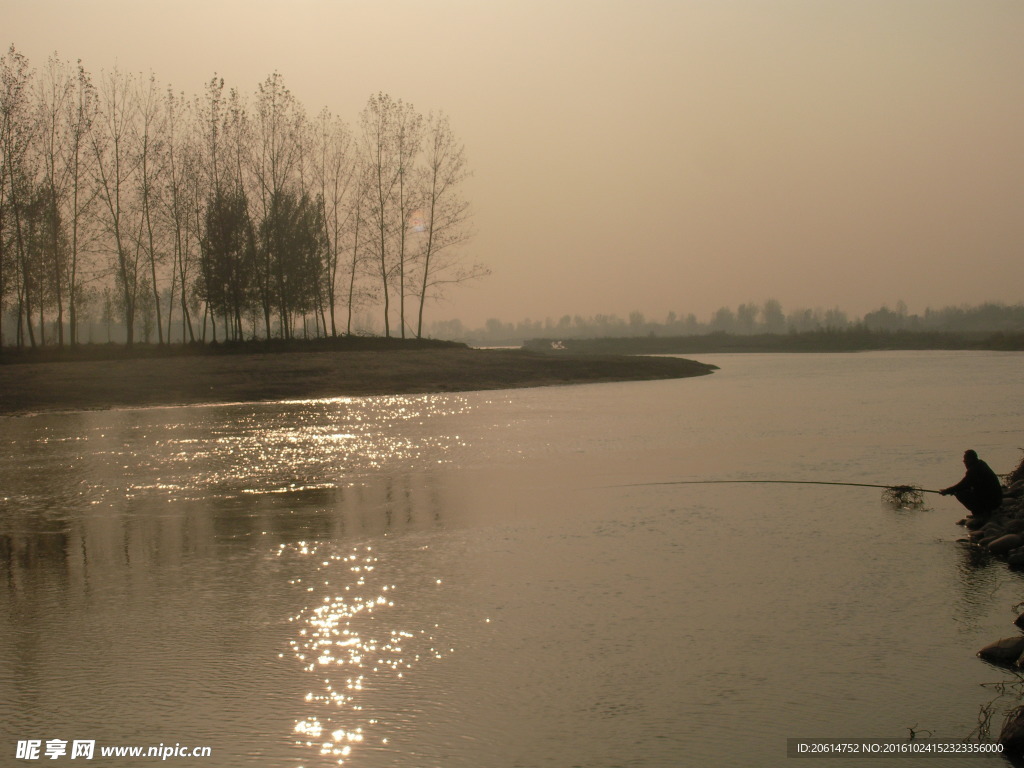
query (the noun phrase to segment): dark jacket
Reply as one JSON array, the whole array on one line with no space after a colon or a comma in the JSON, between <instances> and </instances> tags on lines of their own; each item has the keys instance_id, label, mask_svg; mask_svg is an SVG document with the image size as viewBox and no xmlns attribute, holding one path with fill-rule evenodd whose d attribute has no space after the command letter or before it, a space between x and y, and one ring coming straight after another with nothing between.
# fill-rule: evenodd
<instances>
[{"instance_id":1,"label":"dark jacket","mask_svg":"<svg viewBox=\"0 0 1024 768\"><path fill-rule=\"evenodd\" d=\"M965 493L971 496L982 505L994 509L1000 506L1002 499L1002 490L1000 482L997 476L984 460L978 459L969 466L963 480L945 491L958 496Z\"/></svg>"}]
</instances>

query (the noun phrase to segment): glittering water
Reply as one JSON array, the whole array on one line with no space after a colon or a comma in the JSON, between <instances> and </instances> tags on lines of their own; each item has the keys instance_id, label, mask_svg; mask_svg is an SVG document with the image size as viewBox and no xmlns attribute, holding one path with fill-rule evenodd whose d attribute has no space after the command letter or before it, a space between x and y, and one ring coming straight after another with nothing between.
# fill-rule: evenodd
<instances>
[{"instance_id":1,"label":"glittering water","mask_svg":"<svg viewBox=\"0 0 1024 768\"><path fill-rule=\"evenodd\" d=\"M951 739L968 735L1002 675L972 657L979 646L1008 633L1022 584L1000 564L974 560L957 542L955 502L932 495L925 510L894 510L867 488L767 485L636 485L686 479L809 479L944 487L959 477L961 450L973 446L1000 472L1019 461L1019 356L971 353L880 353L860 355L707 356L721 371L699 379L498 392L36 415L0 420L0 638L0 764L13 764L18 740L87 739L101 745L210 745L215 758L175 761L223 766L527 766L784 765L786 737L905 738L911 727ZM120 757L114 765L153 765L154 759Z\"/></svg>"}]
</instances>

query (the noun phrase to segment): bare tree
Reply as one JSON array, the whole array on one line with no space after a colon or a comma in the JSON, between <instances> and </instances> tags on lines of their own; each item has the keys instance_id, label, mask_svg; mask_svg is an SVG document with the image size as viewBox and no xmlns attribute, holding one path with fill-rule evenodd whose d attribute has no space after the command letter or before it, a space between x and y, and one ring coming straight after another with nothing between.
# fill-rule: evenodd
<instances>
[{"instance_id":1,"label":"bare tree","mask_svg":"<svg viewBox=\"0 0 1024 768\"><path fill-rule=\"evenodd\" d=\"M134 326L140 279L140 243L142 219L131 206L130 195L131 185L138 172L139 154L136 150L138 105L137 79L133 76L116 68L104 75L99 92L100 109L97 129L91 136L99 194L107 214L107 227L114 251L114 269L118 292L125 319L126 343L130 347L134 342Z\"/></svg>"},{"instance_id":2,"label":"bare tree","mask_svg":"<svg viewBox=\"0 0 1024 768\"><path fill-rule=\"evenodd\" d=\"M245 97L233 87L229 92L225 106L224 125L224 140L226 163L225 175L236 189L244 193L249 205L251 178L253 131Z\"/></svg>"},{"instance_id":3,"label":"bare tree","mask_svg":"<svg viewBox=\"0 0 1024 768\"><path fill-rule=\"evenodd\" d=\"M419 207L419 190L416 183L416 163L422 141L423 129L423 118L413 108L411 104L403 104L399 100L396 112L395 130L396 128L395 147L398 158L398 190L397 197L399 225L398 229L399 239L397 251L398 274L399 278L398 292L400 303L400 321L401 337L405 338L407 325L405 308L406 290L406 276L410 266L409 238L410 224Z\"/></svg>"},{"instance_id":4,"label":"bare tree","mask_svg":"<svg viewBox=\"0 0 1024 768\"><path fill-rule=\"evenodd\" d=\"M170 339L170 321L175 284L178 288L182 318L182 341L195 341L188 298L193 276L193 266L196 261L195 244L198 240L198 233L190 215L197 200L201 199L199 150L193 132L193 115L183 94L177 94L169 87L164 98L167 132L165 190L163 201L172 236L172 263L171 302L168 307L168 339Z\"/></svg>"},{"instance_id":5,"label":"bare tree","mask_svg":"<svg viewBox=\"0 0 1024 768\"><path fill-rule=\"evenodd\" d=\"M367 265L367 250L366 243L368 228L367 215L370 192L372 185L369 166L357 158L354 170L355 185L347 206L347 216L349 223L350 240L348 248L347 273L347 302L346 335L351 335L355 308L371 293L357 288L358 282Z\"/></svg>"},{"instance_id":6,"label":"bare tree","mask_svg":"<svg viewBox=\"0 0 1024 768\"><path fill-rule=\"evenodd\" d=\"M136 178L139 200L143 240L140 249L146 251L149 273L145 284L152 296L146 302L147 311L154 315L159 345L164 344L158 267L164 259L157 247L157 213L160 178L163 172L164 156L166 141L164 135L167 129L162 100L157 87L155 76L150 75L146 85L139 93L137 158L138 173ZM146 337L147 342L153 326L148 326Z\"/></svg>"},{"instance_id":7,"label":"bare tree","mask_svg":"<svg viewBox=\"0 0 1024 768\"><path fill-rule=\"evenodd\" d=\"M56 309L57 316L56 325L58 346L64 346L64 276L66 268L66 249L62 240L60 210L64 207L69 187L68 168L65 162L69 137L66 120L68 103L72 100L74 84L69 66L54 55L50 57L44 75L36 80L36 103L38 127L37 151L42 174L38 190L40 221L44 228L40 233L39 252L45 263L45 280ZM45 326L42 315L43 303L39 302L41 331L45 335Z\"/></svg>"},{"instance_id":8,"label":"bare tree","mask_svg":"<svg viewBox=\"0 0 1024 768\"><path fill-rule=\"evenodd\" d=\"M68 298L70 343L75 346L78 342L79 323L78 314L79 299L83 294L80 279L80 262L84 243L88 241L89 215L96 196L96 188L90 181L92 168L88 145L90 135L96 118L97 102L96 90L89 75L79 61L76 67L71 99L67 103L66 127L68 134L65 160L68 189L66 222L69 229L69 245L64 278Z\"/></svg>"},{"instance_id":9,"label":"bare tree","mask_svg":"<svg viewBox=\"0 0 1024 768\"><path fill-rule=\"evenodd\" d=\"M405 335L405 275L407 266L408 220L415 207L414 166L422 138L422 118L411 105L381 93L370 97L361 117L361 151L363 160L368 166L370 183L367 198L367 218L373 229L372 246L382 293L385 335L390 336L390 300L392 291L396 291L399 299L399 316L401 335Z\"/></svg>"},{"instance_id":10,"label":"bare tree","mask_svg":"<svg viewBox=\"0 0 1024 768\"><path fill-rule=\"evenodd\" d=\"M222 138L225 106L224 101L224 80L214 75L206 85L203 98L195 103L199 124L200 142L202 147L203 169L207 177L206 182L212 194L220 190L224 150Z\"/></svg>"},{"instance_id":11,"label":"bare tree","mask_svg":"<svg viewBox=\"0 0 1024 768\"><path fill-rule=\"evenodd\" d=\"M25 279L29 271L27 245L24 229L25 208L31 195L32 175L28 156L36 127L31 110L29 86L31 75L28 60L12 46L0 60L0 266L0 288L7 289L9 283L8 274L13 266L18 309L17 314L16 342L19 347L24 345L23 318L31 316L32 297ZM26 327L31 345L36 346L30 319Z\"/></svg>"},{"instance_id":12,"label":"bare tree","mask_svg":"<svg viewBox=\"0 0 1024 768\"><path fill-rule=\"evenodd\" d=\"M393 225L390 214L397 175L390 145L390 98L379 94L371 97L361 115L361 153L367 176L367 184L365 190L366 217L374 235L367 245L373 254L377 276L381 282L385 336L390 336L390 279L393 269L390 259L390 249L391 232Z\"/></svg>"},{"instance_id":13,"label":"bare tree","mask_svg":"<svg viewBox=\"0 0 1024 768\"><path fill-rule=\"evenodd\" d=\"M40 175L39 187L46 200L46 243L41 252L47 266L47 293L56 310L57 344L62 347L65 342L65 307L67 311L70 340L75 345L77 338L77 300L82 292L79 285L81 248L88 228L87 212L94 195L88 180L88 154L86 142L94 120L96 97L89 77L79 61L76 67L54 55L49 60L45 72L35 82L37 136L35 156Z\"/></svg>"},{"instance_id":14,"label":"bare tree","mask_svg":"<svg viewBox=\"0 0 1024 768\"><path fill-rule=\"evenodd\" d=\"M348 240L358 237L358 207L350 204L356 190L356 166L352 136L346 124L325 109L317 116L314 173L325 229L326 241L324 271L325 300L330 316L330 336L337 336L336 309L341 252ZM349 303L351 303L354 286L349 285Z\"/></svg>"},{"instance_id":15,"label":"bare tree","mask_svg":"<svg viewBox=\"0 0 1024 768\"><path fill-rule=\"evenodd\" d=\"M461 193L461 185L469 176L464 147L454 136L445 115L430 118L427 130L426 155L421 174L421 192L422 208L418 216L406 227L419 235L420 245L416 260L420 275L418 290L419 304L416 331L416 338L422 338L424 308L428 298L439 298L446 286L480 278L489 274L489 270L481 264L465 264L458 249L474 235L470 225L470 206Z\"/></svg>"},{"instance_id":16,"label":"bare tree","mask_svg":"<svg viewBox=\"0 0 1024 768\"><path fill-rule=\"evenodd\" d=\"M196 114L198 119L201 150L199 154L203 180L190 190L189 217L194 226L195 237L200 247L199 259L200 269L199 280L202 281L204 263L208 256L205 250L206 205L220 194L223 184L224 168L231 168L230 157L227 152L224 136L226 117L226 109L224 89L224 80L215 74L207 83L202 99L196 101ZM208 302L204 307L201 336L204 342L206 331L206 316L210 309ZM193 298L198 298L205 293L200 282L193 294ZM216 331L214 326L214 340Z\"/></svg>"}]
</instances>

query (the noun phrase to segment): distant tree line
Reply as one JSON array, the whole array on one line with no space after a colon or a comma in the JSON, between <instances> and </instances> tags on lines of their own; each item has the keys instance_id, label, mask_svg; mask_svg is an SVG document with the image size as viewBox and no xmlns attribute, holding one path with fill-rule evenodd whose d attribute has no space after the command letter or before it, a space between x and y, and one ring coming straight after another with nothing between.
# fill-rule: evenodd
<instances>
[{"instance_id":1,"label":"distant tree line","mask_svg":"<svg viewBox=\"0 0 1024 768\"><path fill-rule=\"evenodd\" d=\"M639 311L631 312L626 319L614 314L586 317L565 315L556 321L549 318L542 321L526 320L513 323L490 318L482 328L470 329L457 320L433 322L430 331L432 336L475 343L510 344L533 338L557 339L618 338L645 336L692 336L714 334L751 335L805 333L862 329L873 332L905 332L964 333L1024 332L1024 304L1012 305L989 303L973 307L951 307L935 310L927 308L923 314L911 314L902 300L892 309L884 306L857 319L838 309L799 309L786 313L778 300L770 299L760 304L744 303L735 308L723 307L713 312L707 320L701 321L693 313L682 315L670 311L663 321L650 321Z\"/></svg>"},{"instance_id":2,"label":"distant tree line","mask_svg":"<svg viewBox=\"0 0 1024 768\"><path fill-rule=\"evenodd\" d=\"M80 62L72 64L54 55L39 72L12 46L0 59L0 341L22 347L73 345L82 341L82 325L100 323L124 341L194 341L352 334L357 313L376 315L387 337L424 334L424 307L447 287L488 274L483 266L468 262L464 247L472 235L470 208L461 191L469 172L464 149L444 115L422 115L410 104L381 93L370 96L354 129L326 108L311 118L275 71L248 98L214 75L198 96L190 96L156 80L115 69L94 78Z\"/></svg>"}]
</instances>

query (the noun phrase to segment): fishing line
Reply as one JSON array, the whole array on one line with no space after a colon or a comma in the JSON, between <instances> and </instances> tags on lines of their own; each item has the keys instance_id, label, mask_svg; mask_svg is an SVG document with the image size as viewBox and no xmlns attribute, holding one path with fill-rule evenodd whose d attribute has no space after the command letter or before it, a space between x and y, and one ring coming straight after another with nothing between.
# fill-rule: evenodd
<instances>
[{"instance_id":1,"label":"fishing line","mask_svg":"<svg viewBox=\"0 0 1024 768\"><path fill-rule=\"evenodd\" d=\"M749 479L745 480L700 480L635 483L619 485L608 487L626 487L668 485L709 484L745 484L749 483L764 484L800 484L861 487L880 488L884 489L882 496L883 500L896 507L906 508L923 506L924 500L923 493L942 493L938 490L926 489L911 485L887 485L866 483L823 481L762 479Z\"/></svg>"}]
</instances>

